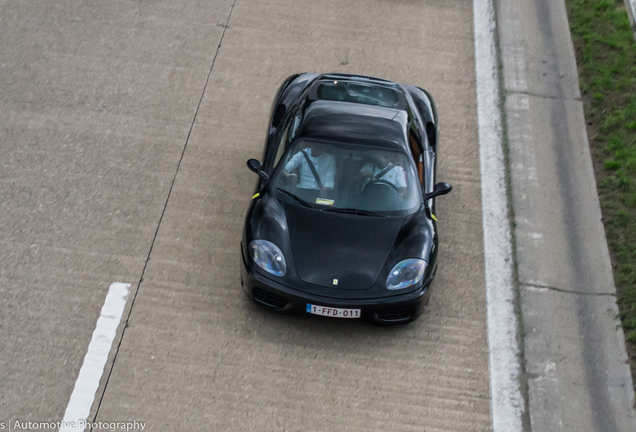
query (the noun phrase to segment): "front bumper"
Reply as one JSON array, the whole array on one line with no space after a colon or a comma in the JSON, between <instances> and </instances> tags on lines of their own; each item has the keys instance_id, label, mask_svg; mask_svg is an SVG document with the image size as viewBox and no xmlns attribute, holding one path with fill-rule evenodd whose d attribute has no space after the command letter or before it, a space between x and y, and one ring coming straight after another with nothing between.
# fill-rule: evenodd
<instances>
[{"instance_id":1,"label":"front bumper","mask_svg":"<svg viewBox=\"0 0 636 432\"><path fill-rule=\"evenodd\" d=\"M306 304L310 304L336 308L361 309L362 318L381 324L400 324L414 321L420 316L430 296L430 288L436 269L434 269L430 276L419 289L400 295L378 298L340 299L310 294L276 282L250 269L243 257L241 265L241 283L247 297L267 307L281 312L294 313L306 313Z\"/></svg>"}]
</instances>

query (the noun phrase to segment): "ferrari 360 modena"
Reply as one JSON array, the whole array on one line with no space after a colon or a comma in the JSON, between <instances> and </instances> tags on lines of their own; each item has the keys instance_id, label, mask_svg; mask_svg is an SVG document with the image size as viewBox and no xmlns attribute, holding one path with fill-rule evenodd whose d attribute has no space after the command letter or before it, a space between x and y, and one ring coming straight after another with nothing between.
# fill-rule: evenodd
<instances>
[{"instance_id":1,"label":"ferrari 360 modena","mask_svg":"<svg viewBox=\"0 0 636 432\"><path fill-rule=\"evenodd\" d=\"M435 197L451 192L451 184L436 181L436 164L438 152L438 117L432 96L423 89L378 78L357 75L304 73L291 76L283 82L274 100L262 160L250 159L246 165L259 176L246 216L241 246L241 282L247 296L265 307L285 312L298 312L335 318L366 319L383 324L408 323L418 318L429 299L432 282L437 269L438 241Z\"/></svg>"}]
</instances>

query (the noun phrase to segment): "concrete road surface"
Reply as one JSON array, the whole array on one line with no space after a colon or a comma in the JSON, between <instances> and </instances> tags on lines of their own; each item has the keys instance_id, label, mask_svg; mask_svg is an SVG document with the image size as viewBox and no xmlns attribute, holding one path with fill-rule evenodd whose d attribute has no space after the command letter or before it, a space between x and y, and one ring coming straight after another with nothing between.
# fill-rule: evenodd
<instances>
[{"instance_id":1,"label":"concrete road surface","mask_svg":"<svg viewBox=\"0 0 636 432\"><path fill-rule=\"evenodd\" d=\"M112 282L131 283L131 293L89 420L147 422L146 431L267 431L487 431L490 427L481 210L471 1L459 0L400 1L396 0L310 0L48 1L0 0L0 194L2 198L0 224L0 421L59 421L63 417L108 288ZM275 315L248 302L241 291L238 267L243 218L256 177L244 166L247 159L261 155L270 106L277 87L289 74L301 72L358 72L428 88L439 106L441 129L439 179L453 183L453 193L438 200L440 227L440 265L428 310L416 324L382 329L363 322Z\"/></svg>"},{"instance_id":2,"label":"concrete road surface","mask_svg":"<svg viewBox=\"0 0 636 432\"><path fill-rule=\"evenodd\" d=\"M597 431L602 432L636 431L636 416L633 387L616 300L616 295L587 137L576 64L564 1L548 0L498 0L499 27L503 64L503 90L506 96L507 130L510 146L510 171L514 211L520 304L525 329L524 350L528 389L528 409L533 432Z\"/></svg>"}]
</instances>

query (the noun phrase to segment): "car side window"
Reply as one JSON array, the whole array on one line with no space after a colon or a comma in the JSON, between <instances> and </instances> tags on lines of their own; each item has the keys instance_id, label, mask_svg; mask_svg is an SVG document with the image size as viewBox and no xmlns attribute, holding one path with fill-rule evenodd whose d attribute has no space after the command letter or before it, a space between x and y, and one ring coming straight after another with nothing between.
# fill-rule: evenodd
<instances>
[{"instance_id":1,"label":"car side window","mask_svg":"<svg viewBox=\"0 0 636 432\"><path fill-rule=\"evenodd\" d=\"M287 146L287 143L290 127L289 123L283 132L280 140L278 146L274 160L274 168L275 168L282 157L284 153Z\"/></svg>"},{"instance_id":2,"label":"car side window","mask_svg":"<svg viewBox=\"0 0 636 432\"><path fill-rule=\"evenodd\" d=\"M291 131L290 142L295 138L300 126L301 120L301 115L299 111L294 117L294 118L292 122L292 127Z\"/></svg>"},{"instance_id":3,"label":"car side window","mask_svg":"<svg viewBox=\"0 0 636 432\"><path fill-rule=\"evenodd\" d=\"M287 125L281 136L274 160L274 168L275 168L285 152L289 145L296 136L301 122L301 115L298 111Z\"/></svg>"},{"instance_id":4,"label":"car side window","mask_svg":"<svg viewBox=\"0 0 636 432\"><path fill-rule=\"evenodd\" d=\"M417 136L412 129L409 132L409 142L412 156L416 166L418 176L420 183L423 183L423 161L422 152L420 148L421 146L420 142Z\"/></svg>"}]
</instances>

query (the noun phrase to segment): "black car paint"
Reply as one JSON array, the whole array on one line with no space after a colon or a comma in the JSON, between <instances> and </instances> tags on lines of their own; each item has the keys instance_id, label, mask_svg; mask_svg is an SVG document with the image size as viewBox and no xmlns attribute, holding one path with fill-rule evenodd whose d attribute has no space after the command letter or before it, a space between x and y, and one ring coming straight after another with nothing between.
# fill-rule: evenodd
<instances>
[{"instance_id":1,"label":"black car paint","mask_svg":"<svg viewBox=\"0 0 636 432\"><path fill-rule=\"evenodd\" d=\"M405 258L428 256L427 278L436 265L437 249L435 245L437 241L433 221L427 217L425 210L403 217L375 218L311 210L281 202L271 194L265 194L262 198L254 201L247 214L242 246L244 259L250 264L249 243L254 239L264 239L274 242L281 250L287 262L287 273L281 277L274 276L257 267L249 266L255 271L286 286L294 286L299 291L331 298L350 299L365 297L377 298L398 296L407 292L417 290L418 286L396 291L388 291L385 287L385 282L393 266ZM370 248L374 239L388 245L376 268L373 264L378 262L377 251L375 263L360 262L355 250ZM375 275L366 287L355 286L343 289L346 280L362 273L370 273ZM317 275L300 275L297 269L306 269L311 259L316 259L316 268L326 272L324 282L319 284ZM336 217L343 225L334 227L331 223L331 233L325 233L323 241L318 240L320 234L310 228L318 226L326 227L322 222ZM311 236L309 240L320 241L319 244L293 249L294 236ZM325 239L334 239L335 235L341 235L331 252ZM328 285L329 278L336 278L342 281L338 286ZM360 228L368 229L367 235L360 235ZM358 264L353 270L349 269L353 262ZM361 225L356 229L351 229L356 223ZM292 227L297 228L294 234L290 233ZM288 219L292 219L292 225L288 225Z\"/></svg>"},{"instance_id":2,"label":"black car paint","mask_svg":"<svg viewBox=\"0 0 636 432\"><path fill-rule=\"evenodd\" d=\"M407 119L406 112L392 109L361 105L356 109L355 113L347 112L352 104L347 102L317 101L312 103L306 108L303 121L298 136L316 140L330 140L336 137L343 143L371 145L379 145L383 147L391 147L398 150L404 150L403 143L407 138L405 132L407 125Z\"/></svg>"},{"instance_id":3,"label":"black car paint","mask_svg":"<svg viewBox=\"0 0 636 432\"><path fill-rule=\"evenodd\" d=\"M437 267L437 229L434 214L434 197L414 213L405 216L373 217L352 215L305 208L279 200L269 189L267 181L260 177L256 189L258 196L252 200L246 216L242 247L241 279L247 295L254 299L253 288L263 289L289 300L282 310L304 310L304 304L314 302L325 306L363 308L363 316L378 322L408 322L417 318L430 293L429 287ZM277 149L275 145L291 116L298 112L303 114L300 136L326 139L334 135L354 143L366 129L374 132L364 138L367 144L369 137L377 137L380 145L388 142L409 152L407 135L410 131L418 138L423 155L425 174L421 192L428 193L433 191L436 167L437 133L437 114L430 94L416 87L396 84L374 78L354 76L369 82L389 83L401 89L406 100L407 109L396 113L397 120L378 128L378 115L372 115L375 107L353 104L348 128L341 128L347 116L338 105L325 101L313 101L307 96L317 78L352 79L349 75L333 74L323 76L315 74L301 74L289 77L281 86L274 101L263 157L262 171L271 177L274 172L273 162ZM282 277L276 277L253 265L248 248L252 239L270 240L280 248L287 262L287 273ZM389 291L385 286L387 277L394 265L406 258L424 258L428 264L423 282L403 290ZM407 319L381 319L377 312L383 308L412 304L414 311ZM329 228L324 235L316 232L313 227ZM370 252L374 243L381 243L382 247ZM339 279L338 287L328 283L333 279Z\"/></svg>"}]
</instances>

